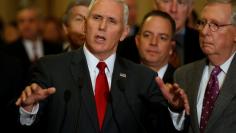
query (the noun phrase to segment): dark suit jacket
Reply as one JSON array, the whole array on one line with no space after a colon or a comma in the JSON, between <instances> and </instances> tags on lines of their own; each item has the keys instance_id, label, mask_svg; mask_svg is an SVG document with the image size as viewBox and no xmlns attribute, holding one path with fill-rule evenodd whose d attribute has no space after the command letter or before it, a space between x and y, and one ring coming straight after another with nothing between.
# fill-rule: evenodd
<instances>
[{"instance_id":1,"label":"dark suit jacket","mask_svg":"<svg viewBox=\"0 0 236 133\"><path fill-rule=\"evenodd\" d=\"M166 83L173 83L173 77L175 70L175 68L170 64L169 63L166 71L163 77L163 81Z\"/></svg>"},{"instance_id":2,"label":"dark suit jacket","mask_svg":"<svg viewBox=\"0 0 236 133\"><path fill-rule=\"evenodd\" d=\"M180 133L180 131L177 131L174 126L171 119L169 110L166 108L160 108L159 110L160 114L154 113L151 115L150 116L151 123L149 127L151 130L150 132L155 133L158 131L158 132L169 133ZM172 65L168 64L167 70L166 71L163 77L163 81L166 83L173 83L173 76L175 69ZM160 115L161 114L163 115Z\"/></svg>"},{"instance_id":3,"label":"dark suit jacket","mask_svg":"<svg viewBox=\"0 0 236 133\"><path fill-rule=\"evenodd\" d=\"M49 97L47 100L40 104L42 111L40 111L37 119L34 125L35 125L46 118L45 125L47 125L47 132L50 133L75 133L99 133L99 129L93 92L86 60L82 48L81 49L59 55L42 58L35 66L32 82L36 82L43 86L47 87L54 86L57 90L55 94ZM151 111L158 113L159 108L166 106L166 102L154 80L156 73L143 66L135 64L127 60L117 57L115 62L111 86L109 102L102 131L104 133L144 133L149 121L148 116Z\"/></svg>"},{"instance_id":4,"label":"dark suit jacket","mask_svg":"<svg viewBox=\"0 0 236 133\"><path fill-rule=\"evenodd\" d=\"M186 31L184 37L184 64L186 64L190 63L194 61L196 61L205 57L205 56L202 51L200 47L199 38L199 32L191 28L187 27L186 26Z\"/></svg>"},{"instance_id":5,"label":"dark suit jacket","mask_svg":"<svg viewBox=\"0 0 236 133\"><path fill-rule=\"evenodd\" d=\"M32 63L29 58L25 49L24 44L23 46L23 41L22 39L18 39L17 41L11 44L10 44L4 48L4 52L19 59L22 63L23 67L22 70L24 74L24 75L28 75L29 70L32 64ZM45 41L43 41L43 45L44 55L55 54L60 53L62 51L62 47L61 46L57 46L49 43ZM28 76L25 76L25 80L28 80Z\"/></svg>"},{"instance_id":6,"label":"dark suit jacket","mask_svg":"<svg viewBox=\"0 0 236 133\"><path fill-rule=\"evenodd\" d=\"M133 35L127 37L122 41L119 43L118 47L117 52L120 56L132 61L136 63L140 63L140 58L138 50L136 46L135 37L139 29L138 25L137 27L136 25L134 29L135 29L135 30Z\"/></svg>"},{"instance_id":7,"label":"dark suit jacket","mask_svg":"<svg viewBox=\"0 0 236 133\"><path fill-rule=\"evenodd\" d=\"M236 106L235 108L236 102L236 81L235 83L236 75L236 57L235 55L228 70L227 74L220 92L214 107L213 111L206 128L205 133L235 133L236 129ZM199 128L199 126L197 116L197 101L198 91L202 76L205 65L207 65L207 61L208 60L205 59L198 61L182 67L181 68L176 70L175 77L174 77L177 83L179 83L182 88L186 90L189 100L191 110L190 121L189 133L200 133Z\"/></svg>"},{"instance_id":8,"label":"dark suit jacket","mask_svg":"<svg viewBox=\"0 0 236 133\"><path fill-rule=\"evenodd\" d=\"M15 107L9 106L12 104L14 104L16 96L17 97L18 97L24 87L23 84L22 78L23 76L21 62L15 58L8 55L0 51L0 86L1 84L0 91L0 97L1 107L0 111L1 117L0 126L0 130L1 132L5 131L10 132L17 132L13 130L16 128L17 121L16 123L17 118L16 120L17 117L15 117L18 111Z\"/></svg>"}]
</instances>

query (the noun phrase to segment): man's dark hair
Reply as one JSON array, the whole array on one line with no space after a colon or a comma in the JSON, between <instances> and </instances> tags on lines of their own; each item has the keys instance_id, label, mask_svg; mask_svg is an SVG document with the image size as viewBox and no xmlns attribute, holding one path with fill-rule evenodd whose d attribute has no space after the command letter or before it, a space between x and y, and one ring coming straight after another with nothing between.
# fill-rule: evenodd
<instances>
[{"instance_id":1,"label":"man's dark hair","mask_svg":"<svg viewBox=\"0 0 236 133\"><path fill-rule=\"evenodd\" d=\"M144 16L144 17L141 23L139 33L139 35L141 31L145 22L149 17L154 16L158 16L168 20L170 22L172 31L172 37L175 33L176 29L176 25L174 20L168 13L158 10L153 10L149 12Z\"/></svg>"}]
</instances>

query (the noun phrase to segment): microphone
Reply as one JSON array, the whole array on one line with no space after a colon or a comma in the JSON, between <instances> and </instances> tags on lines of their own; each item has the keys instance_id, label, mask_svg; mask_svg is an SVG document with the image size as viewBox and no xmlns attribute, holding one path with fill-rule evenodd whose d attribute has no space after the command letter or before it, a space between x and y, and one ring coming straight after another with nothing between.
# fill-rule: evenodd
<instances>
[{"instance_id":1,"label":"microphone","mask_svg":"<svg viewBox=\"0 0 236 133\"><path fill-rule=\"evenodd\" d=\"M117 82L118 82L118 87L124 96L126 102L129 109L133 115L133 116L135 119L135 120L141 128L143 132L143 133L147 133L146 129L145 128L141 122L136 116L129 102L126 94L125 93L124 82L125 84L125 78L120 77Z\"/></svg>"},{"instance_id":2,"label":"microphone","mask_svg":"<svg viewBox=\"0 0 236 133\"><path fill-rule=\"evenodd\" d=\"M64 125L63 125L67 116L67 113L68 103L71 97L71 91L69 90L65 90L64 95L64 99L65 105L64 109L63 118L60 125L60 129L59 132L62 133L62 131L64 127Z\"/></svg>"}]
</instances>

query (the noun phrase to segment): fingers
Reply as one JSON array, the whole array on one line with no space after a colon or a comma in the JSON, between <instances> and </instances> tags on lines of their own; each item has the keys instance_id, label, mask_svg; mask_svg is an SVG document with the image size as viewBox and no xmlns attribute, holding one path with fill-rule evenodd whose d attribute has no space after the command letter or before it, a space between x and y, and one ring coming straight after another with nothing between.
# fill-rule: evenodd
<instances>
[{"instance_id":1,"label":"fingers","mask_svg":"<svg viewBox=\"0 0 236 133\"><path fill-rule=\"evenodd\" d=\"M44 89L43 92L45 94L42 94L46 97L48 97L50 95L54 94L56 91L57 90L53 87L49 87L51 88Z\"/></svg>"},{"instance_id":2,"label":"fingers","mask_svg":"<svg viewBox=\"0 0 236 133\"><path fill-rule=\"evenodd\" d=\"M21 95L17 100L15 104L18 106L22 106L22 105L26 106L34 104L46 98L50 95L54 94L56 91L57 90L53 87L49 87L51 88L44 89L37 84L35 83L31 84L31 85L26 87L25 90L23 90Z\"/></svg>"},{"instance_id":3,"label":"fingers","mask_svg":"<svg viewBox=\"0 0 236 133\"><path fill-rule=\"evenodd\" d=\"M167 88L170 88L170 84L165 84L161 78L160 77L156 77L155 79L157 84L158 84L160 89L162 92L162 93L167 100L169 100L169 89Z\"/></svg>"},{"instance_id":4,"label":"fingers","mask_svg":"<svg viewBox=\"0 0 236 133\"><path fill-rule=\"evenodd\" d=\"M181 89L180 94L181 100L182 98L184 108L187 115L191 114L190 113L190 107L187 95L184 91L185 90Z\"/></svg>"}]
</instances>

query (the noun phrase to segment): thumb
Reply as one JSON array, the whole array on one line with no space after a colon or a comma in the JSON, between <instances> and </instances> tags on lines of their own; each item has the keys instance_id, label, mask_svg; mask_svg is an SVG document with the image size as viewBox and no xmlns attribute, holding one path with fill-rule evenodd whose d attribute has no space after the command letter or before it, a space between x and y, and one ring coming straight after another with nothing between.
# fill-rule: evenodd
<instances>
[{"instance_id":1,"label":"thumb","mask_svg":"<svg viewBox=\"0 0 236 133\"><path fill-rule=\"evenodd\" d=\"M55 87L51 87L44 90L46 91L44 93L48 96L54 94L56 91Z\"/></svg>"}]
</instances>

